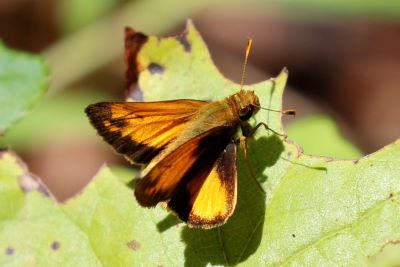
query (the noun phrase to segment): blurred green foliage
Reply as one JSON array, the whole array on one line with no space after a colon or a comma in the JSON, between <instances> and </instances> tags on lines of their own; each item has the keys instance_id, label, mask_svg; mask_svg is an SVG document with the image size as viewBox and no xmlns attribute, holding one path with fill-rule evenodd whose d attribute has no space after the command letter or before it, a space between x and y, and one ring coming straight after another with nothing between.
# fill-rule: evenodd
<instances>
[{"instance_id":1,"label":"blurred green foliage","mask_svg":"<svg viewBox=\"0 0 400 267\"><path fill-rule=\"evenodd\" d=\"M290 124L285 128L289 139L294 141L300 144L306 154L333 157L340 159L356 159L362 156L362 152L354 145L352 144L342 136L334 120L325 115L316 115L298 120Z\"/></svg>"},{"instance_id":2,"label":"blurred green foliage","mask_svg":"<svg viewBox=\"0 0 400 267\"><path fill-rule=\"evenodd\" d=\"M28 110L43 96L48 87L48 80L49 70L42 57L26 53L18 52L8 48L0 42L0 127L0 136L2 136L9 126L26 115Z\"/></svg>"},{"instance_id":3,"label":"blurred green foliage","mask_svg":"<svg viewBox=\"0 0 400 267\"><path fill-rule=\"evenodd\" d=\"M278 3L285 7L290 11L294 11L298 15L306 14L320 17L328 15L337 16L350 16L354 17L359 16L364 16L398 19L400 18L400 2L396 0L370 1L360 0L349 1L347 0L323 1L319 0L299 0L295 1L285 0L283 1L272 1L270 2Z\"/></svg>"},{"instance_id":4,"label":"blurred green foliage","mask_svg":"<svg viewBox=\"0 0 400 267\"><path fill-rule=\"evenodd\" d=\"M69 139L74 136L79 137L94 138L96 135L88 121L84 113L85 107L89 104L98 101L112 100L113 96L102 93L81 89L83 90L67 91L54 95L48 96L44 98L41 104L36 106L30 113L26 115L25 119L16 124L0 141L0 147L4 147L9 146L18 151L25 151L37 149L41 147L45 147L47 143L51 141L56 142L61 142Z\"/></svg>"},{"instance_id":5,"label":"blurred green foliage","mask_svg":"<svg viewBox=\"0 0 400 267\"><path fill-rule=\"evenodd\" d=\"M122 3L127 2L126 0L87 0L83 1L77 0L57 0L57 18L60 28L66 33L70 33L79 29L102 17L110 13L116 7Z\"/></svg>"}]
</instances>

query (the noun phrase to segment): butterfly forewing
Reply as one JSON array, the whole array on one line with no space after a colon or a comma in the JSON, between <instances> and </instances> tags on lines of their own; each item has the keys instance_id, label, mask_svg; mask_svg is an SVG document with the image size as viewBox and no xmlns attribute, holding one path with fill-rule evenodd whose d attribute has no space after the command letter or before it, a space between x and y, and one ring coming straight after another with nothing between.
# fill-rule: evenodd
<instances>
[{"instance_id":1,"label":"butterfly forewing","mask_svg":"<svg viewBox=\"0 0 400 267\"><path fill-rule=\"evenodd\" d=\"M172 101L148 102L105 102L89 105L86 110L91 122L106 142L113 146L115 150L128 158L132 163L139 164L147 164L181 133L188 123L197 113L200 107L208 103L194 100L176 100Z\"/></svg>"}]
</instances>

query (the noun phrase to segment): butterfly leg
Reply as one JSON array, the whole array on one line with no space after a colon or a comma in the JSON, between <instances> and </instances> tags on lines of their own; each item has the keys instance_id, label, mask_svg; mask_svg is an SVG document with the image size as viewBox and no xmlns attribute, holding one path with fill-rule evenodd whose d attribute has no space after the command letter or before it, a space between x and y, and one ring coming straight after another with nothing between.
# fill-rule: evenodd
<instances>
[{"instance_id":1,"label":"butterfly leg","mask_svg":"<svg viewBox=\"0 0 400 267\"><path fill-rule=\"evenodd\" d=\"M258 180L257 179L253 169L251 166L250 161L248 155L248 139L246 136L242 136L241 138L240 136L239 143L242 148L243 148L244 154L244 160L249 171L250 175L257 185L261 192L265 193L265 191Z\"/></svg>"},{"instance_id":2,"label":"butterfly leg","mask_svg":"<svg viewBox=\"0 0 400 267\"><path fill-rule=\"evenodd\" d=\"M286 134L282 134L277 132L269 127L266 123L262 122L259 123L254 127L250 129L246 132L247 135L245 136L250 136L254 135L254 134L257 130L259 127L263 126L267 131L269 130L273 132L275 134L279 136L281 136L285 138L288 136Z\"/></svg>"},{"instance_id":3,"label":"butterfly leg","mask_svg":"<svg viewBox=\"0 0 400 267\"><path fill-rule=\"evenodd\" d=\"M256 125L256 126L252 127L250 124L246 123L242 123L241 126L243 136L239 139L239 144L243 147L244 153L244 157L246 165L249 171L251 176L258 186L260 190L264 193L265 193L265 191L257 179L253 169L251 166L248 156L248 138L252 137L255 133L259 127L263 126L266 130L270 130L274 133L279 136L282 136L286 138L286 134L281 134L270 128L268 126L266 123L261 122Z\"/></svg>"}]
</instances>

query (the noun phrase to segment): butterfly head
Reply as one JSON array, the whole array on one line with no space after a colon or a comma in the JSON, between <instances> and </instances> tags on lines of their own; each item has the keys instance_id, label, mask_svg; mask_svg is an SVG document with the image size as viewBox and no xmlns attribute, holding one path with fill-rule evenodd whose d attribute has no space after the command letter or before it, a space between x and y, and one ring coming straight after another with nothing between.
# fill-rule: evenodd
<instances>
[{"instance_id":1,"label":"butterfly head","mask_svg":"<svg viewBox=\"0 0 400 267\"><path fill-rule=\"evenodd\" d=\"M240 120L242 121L246 121L252 117L257 112L258 112L260 105L258 96L253 92L255 91L245 90L240 90L240 91L232 96L233 100L235 104L236 110Z\"/></svg>"}]
</instances>

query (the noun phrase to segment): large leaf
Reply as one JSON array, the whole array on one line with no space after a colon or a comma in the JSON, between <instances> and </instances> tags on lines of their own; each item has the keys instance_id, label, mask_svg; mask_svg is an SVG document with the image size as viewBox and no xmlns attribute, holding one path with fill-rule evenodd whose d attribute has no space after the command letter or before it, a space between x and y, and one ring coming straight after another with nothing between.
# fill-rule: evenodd
<instances>
[{"instance_id":1,"label":"large leaf","mask_svg":"<svg viewBox=\"0 0 400 267\"><path fill-rule=\"evenodd\" d=\"M29 108L42 96L47 88L48 82L48 68L41 57L11 50L7 48L0 42L0 128L0 135L4 134L4 131L13 123L24 116Z\"/></svg>"},{"instance_id":2,"label":"large leaf","mask_svg":"<svg viewBox=\"0 0 400 267\"><path fill-rule=\"evenodd\" d=\"M130 190L111 174L107 168L103 168L88 187L80 194L66 203L58 205L34 190L24 194L20 187L21 176L24 172L12 155L4 152L0 160L0 187L5 200L0 203L4 211L0 223L0 249L6 252L0 255L0 263L17 266L22 261L28 265L51 266L62 262L64 266L74 265L95 266L99 264L107 266L182 266L229 265L240 264L249 266L298 265L358 266L379 262L383 255L399 253L400 221L399 190L400 186L400 141L360 160L350 161L304 155L298 146L260 129L250 147L251 164L267 194L262 193L249 175L240 151L238 163L238 201L234 214L224 226L209 230L188 228L160 206L153 209L142 208L135 201ZM177 38L159 39L151 36L139 51L137 62L141 66L138 86L146 100L189 98L216 100L237 92L239 86L222 77L212 63L203 41L190 22L186 32ZM276 79L246 87L256 91L264 107L279 109L287 74L283 71ZM257 114L256 121L265 121L276 131L283 132L280 116L264 111Z\"/></svg>"}]
</instances>

